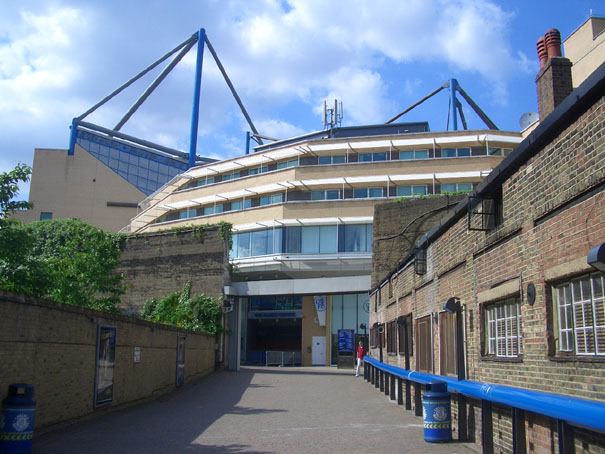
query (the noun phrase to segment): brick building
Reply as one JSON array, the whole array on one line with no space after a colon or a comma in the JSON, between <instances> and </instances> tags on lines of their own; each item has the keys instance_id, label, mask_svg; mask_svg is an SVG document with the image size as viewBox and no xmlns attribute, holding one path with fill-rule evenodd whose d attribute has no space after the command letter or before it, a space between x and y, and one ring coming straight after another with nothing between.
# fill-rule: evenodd
<instances>
[{"instance_id":1,"label":"brick building","mask_svg":"<svg viewBox=\"0 0 605 454\"><path fill-rule=\"evenodd\" d=\"M378 357L377 345L385 346L384 362L404 368L406 343L411 354L410 369L430 373L605 402L605 331L604 274L589 264L588 258L603 252L605 239L605 63L600 66L571 94L571 65L565 57L551 56L542 67L537 79L541 124L462 202L403 256L397 267L372 289L370 319L372 356ZM524 446L513 445L511 408L494 405L492 414L493 444L486 452L554 452L560 436L556 420L526 411L521 425L526 435ZM482 409L480 400L468 399L462 413L455 404L453 425L460 437L481 442ZM604 435L573 427L576 452L605 452ZM462 316L462 343L457 342L456 314ZM446 300L456 308L455 314L443 310ZM412 327L406 339L405 325ZM375 254L382 247L374 242Z\"/></svg>"}]
</instances>

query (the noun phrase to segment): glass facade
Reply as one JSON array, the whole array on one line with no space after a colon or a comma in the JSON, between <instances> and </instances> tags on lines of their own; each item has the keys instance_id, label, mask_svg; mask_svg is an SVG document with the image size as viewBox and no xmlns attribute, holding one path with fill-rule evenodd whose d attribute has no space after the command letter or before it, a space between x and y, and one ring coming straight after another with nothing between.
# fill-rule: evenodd
<instances>
[{"instance_id":1,"label":"glass facade","mask_svg":"<svg viewBox=\"0 0 605 454\"><path fill-rule=\"evenodd\" d=\"M147 195L151 194L175 176L187 170L187 163L182 160L160 155L138 147L120 142L79 129L76 143L89 153L142 192Z\"/></svg>"},{"instance_id":2,"label":"glass facade","mask_svg":"<svg viewBox=\"0 0 605 454\"><path fill-rule=\"evenodd\" d=\"M232 237L232 247L230 253L230 259L283 253L326 254L341 252L372 252L372 224L360 224L344 225L339 225L279 227L281 228L259 230L250 232L234 233Z\"/></svg>"},{"instance_id":3,"label":"glass facade","mask_svg":"<svg viewBox=\"0 0 605 454\"><path fill-rule=\"evenodd\" d=\"M361 323L369 324L369 298L367 293L359 293L355 294L343 294L331 295L331 321L330 325L331 333L331 360L332 364L336 364L338 353L338 329L353 329L355 333L355 346L364 338L365 332L359 328ZM366 350L368 347L368 343L365 339Z\"/></svg>"}]
</instances>

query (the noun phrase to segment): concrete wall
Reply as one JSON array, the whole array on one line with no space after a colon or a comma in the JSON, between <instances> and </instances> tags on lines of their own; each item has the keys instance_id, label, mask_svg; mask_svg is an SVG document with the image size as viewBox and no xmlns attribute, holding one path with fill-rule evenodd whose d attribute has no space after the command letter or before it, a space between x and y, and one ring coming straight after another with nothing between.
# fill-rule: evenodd
<instances>
[{"instance_id":1,"label":"concrete wall","mask_svg":"<svg viewBox=\"0 0 605 454\"><path fill-rule=\"evenodd\" d=\"M67 150L57 149L35 149L29 200L35 207L31 210L16 213L15 217L25 222L39 221L41 212L51 212L53 219L64 218L78 218L105 230L117 232L129 223L131 218L137 214L136 204L145 198L145 194L139 190L79 146L76 146L74 155L68 157ZM108 206L108 203L128 204L132 206Z\"/></svg>"},{"instance_id":2,"label":"concrete wall","mask_svg":"<svg viewBox=\"0 0 605 454\"><path fill-rule=\"evenodd\" d=\"M0 291L0 399L5 398L10 383L28 383L34 386L37 403L35 420L36 430L56 424L103 412L157 396L175 389L176 377L176 348L178 335L185 335L185 382L191 382L213 371L215 363L214 336L186 331L163 325L154 324L130 318ZM110 325L117 328L113 403L94 409L95 365L98 325ZM134 362L134 347L140 347L140 362Z\"/></svg>"},{"instance_id":3,"label":"concrete wall","mask_svg":"<svg viewBox=\"0 0 605 454\"><path fill-rule=\"evenodd\" d=\"M229 284L228 259L228 244L222 240L219 226L207 226L202 228L154 233L129 237L123 247L118 272L123 274L123 283L128 287L126 293L121 296L122 307L129 313L139 313L145 302L152 297L161 298L174 292L182 290L185 283L191 281L191 294L203 293L213 297L223 296L223 287Z\"/></svg>"}]
</instances>

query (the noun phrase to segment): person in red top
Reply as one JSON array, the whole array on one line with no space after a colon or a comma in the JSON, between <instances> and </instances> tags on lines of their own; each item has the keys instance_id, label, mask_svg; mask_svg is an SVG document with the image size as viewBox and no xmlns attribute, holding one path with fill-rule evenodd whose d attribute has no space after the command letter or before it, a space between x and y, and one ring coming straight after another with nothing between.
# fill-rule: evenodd
<instances>
[{"instance_id":1,"label":"person in red top","mask_svg":"<svg viewBox=\"0 0 605 454\"><path fill-rule=\"evenodd\" d=\"M357 360L356 377L359 376L359 372L363 359L365 355L365 350L363 345L363 341L359 341L359 345L357 349L357 353L356 358Z\"/></svg>"}]
</instances>

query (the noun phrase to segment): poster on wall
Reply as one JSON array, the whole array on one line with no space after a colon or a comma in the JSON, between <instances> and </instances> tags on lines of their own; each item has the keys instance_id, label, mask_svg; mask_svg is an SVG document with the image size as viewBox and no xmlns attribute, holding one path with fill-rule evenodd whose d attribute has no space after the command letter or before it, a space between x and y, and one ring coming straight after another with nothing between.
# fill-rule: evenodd
<instances>
[{"instance_id":1,"label":"poster on wall","mask_svg":"<svg viewBox=\"0 0 605 454\"><path fill-rule=\"evenodd\" d=\"M116 327L100 325L98 327L96 357L95 394L94 406L112 403L113 398L114 373L115 363L116 333Z\"/></svg>"},{"instance_id":2,"label":"poster on wall","mask_svg":"<svg viewBox=\"0 0 605 454\"><path fill-rule=\"evenodd\" d=\"M326 322L327 296L315 296L314 299L315 304L319 323L320 326L325 326Z\"/></svg>"}]
</instances>

